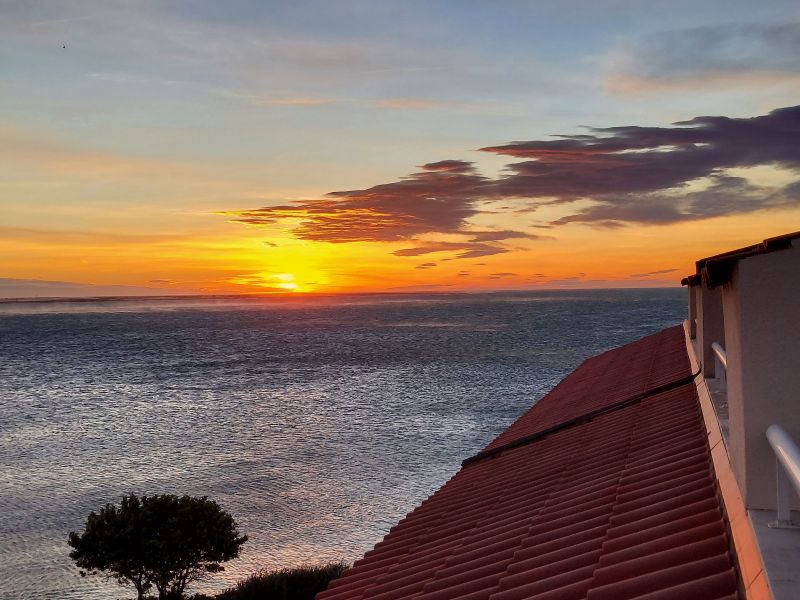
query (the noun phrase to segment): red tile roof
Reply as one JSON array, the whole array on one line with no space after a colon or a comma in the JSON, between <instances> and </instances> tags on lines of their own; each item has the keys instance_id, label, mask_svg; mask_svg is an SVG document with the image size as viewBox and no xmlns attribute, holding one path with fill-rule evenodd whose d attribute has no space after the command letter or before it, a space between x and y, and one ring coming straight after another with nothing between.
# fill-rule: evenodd
<instances>
[{"instance_id":1,"label":"red tile roof","mask_svg":"<svg viewBox=\"0 0 800 600\"><path fill-rule=\"evenodd\" d=\"M679 383L689 372L683 341L672 328L588 360L486 448L496 448L547 430L552 432L467 463L462 470L392 529L386 538L318 596L319 600L365 599L474 600L558 599L617 600L633 599L708 600L738 598L738 575L733 565L695 385ZM642 393L654 387L666 390L642 397ZM592 419L579 419L586 412L596 414Z\"/></svg>"}]
</instances>

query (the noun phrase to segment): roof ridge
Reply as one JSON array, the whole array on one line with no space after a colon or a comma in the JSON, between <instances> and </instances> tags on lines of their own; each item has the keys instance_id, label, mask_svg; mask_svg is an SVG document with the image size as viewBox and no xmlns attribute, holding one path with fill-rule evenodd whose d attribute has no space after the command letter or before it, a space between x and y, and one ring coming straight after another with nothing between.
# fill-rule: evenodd
<instances>
[{"instance_id":1,"label":"roof ridge","mask_svg":"<svg viewBox=\"0 0 800 600\"><path fill-rule=\"evenodd\" d=\"M647 398L679 387L693 382L700 372L698 371L682 378L660 385L610 405L591 411L532 434L527 435L493 448L483 450L469 457L462 461L462 468L486 458L494 457L505 451L526 445L560 431L588 422L600 415L616 411L638 403Z\"/></svg>"}]
</instances>

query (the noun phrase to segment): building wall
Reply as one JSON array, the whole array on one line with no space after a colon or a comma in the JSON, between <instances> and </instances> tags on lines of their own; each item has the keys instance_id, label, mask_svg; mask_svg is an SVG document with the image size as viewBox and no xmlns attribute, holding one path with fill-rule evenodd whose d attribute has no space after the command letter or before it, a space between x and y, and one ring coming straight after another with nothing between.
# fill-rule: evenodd
<instances>
[{"instance_id":1,"label":"building wall","mask_svg":"<svg viewBox=\"0 0 800 600\"><path fill-rule=\"evenodd\" d=\"M730 427L730 452L732 465L748 508L775 509L775 457L765 435L768 426L778 422L796 441L800 443L800 249L796 240L791 249L749 257L738 262L730 282L723 289L726 348L728 361L728 396Z\"/></svg>"}]
</instances>

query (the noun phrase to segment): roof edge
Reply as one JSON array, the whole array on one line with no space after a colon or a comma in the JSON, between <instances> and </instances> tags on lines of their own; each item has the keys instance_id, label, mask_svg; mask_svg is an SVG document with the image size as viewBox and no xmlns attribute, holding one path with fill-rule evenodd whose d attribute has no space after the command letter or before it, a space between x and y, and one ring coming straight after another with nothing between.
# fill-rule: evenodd
<instances>
[{"instance_id":1,"label":"roof edge","mask_svg":"<svg viewBox=\"0 0 800 600\"><path fill-rule=\"evenodd\" d=\"M697 275L701 277L703 282L711 289L725 284L730 280L735 266L739 260L758 255L791 248L793 240L800 238L800 230L766 239L760 243L701 259L696 262Z\"/></svg>"}]
</instances>

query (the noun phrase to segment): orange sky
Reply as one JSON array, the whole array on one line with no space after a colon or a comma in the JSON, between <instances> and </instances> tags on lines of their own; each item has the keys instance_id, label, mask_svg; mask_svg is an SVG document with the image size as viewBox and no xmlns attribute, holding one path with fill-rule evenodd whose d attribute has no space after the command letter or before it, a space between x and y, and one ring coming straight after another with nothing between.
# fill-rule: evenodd
<instances>
[{"instance_id":1,"label":"orange sky","mask_svg":"<svg viewBox=\"0 0 800 600\"><path fill-rule=\"evenodd\" d=\"M0 104L0 296L31 295L77 295L191 293L351 292L653 286L676 286L697 259L800 228L800 108L792 107L800 90L795 48L784 43L800 26L793 3L752 4L689 3L652 6L599 2L575 12L556 2L475 5L473 11L450 11L447 3L387 3L374 13L321 3L314 11L245 4L220 13L214 3L199 2L192 11L164 5L120 6L88 0L76 6L13 4L0 10L0 47L6 66Z\"/></svg>"}]
</instances>

